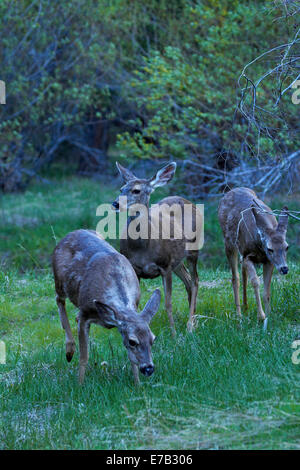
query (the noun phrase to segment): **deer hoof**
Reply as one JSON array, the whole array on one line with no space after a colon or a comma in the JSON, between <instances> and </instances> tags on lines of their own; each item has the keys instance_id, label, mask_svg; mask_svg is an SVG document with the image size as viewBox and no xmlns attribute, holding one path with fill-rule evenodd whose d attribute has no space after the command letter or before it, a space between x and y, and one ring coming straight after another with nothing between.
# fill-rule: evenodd
<instances>
[{"instance_id":1,"label":"deer hoof","mask_svg":"<svg viewBox=\"0 0 300 470\"><path fill-rule=\"evenodd\" d=\"M73 354L69 352L70 353L66 353L66 358L68 362L71 362L73 355Z\"/></svg>"},{"instance_id":2,"label":"deer hoof","mask_svg":"<svg viewBox=\"0 0 300 470\"><path fill-rule=\"evenodd\" d=\"M66 358L69 363L71 361L75 351L75 344L73 343L68 343L66 346Z\"/></svg>"}]
</instances>

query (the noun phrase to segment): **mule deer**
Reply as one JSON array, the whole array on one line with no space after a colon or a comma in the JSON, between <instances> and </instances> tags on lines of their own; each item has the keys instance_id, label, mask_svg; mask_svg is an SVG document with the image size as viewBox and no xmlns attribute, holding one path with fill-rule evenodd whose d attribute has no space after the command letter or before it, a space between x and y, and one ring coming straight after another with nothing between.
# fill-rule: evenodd
<instances>
[{"instance_id":1,"label":"mule deer","mask_svg":"<svg viewBox=\"0 0 300 470\"><path fill-rule=\"evenodd\" d=\"M121 189L121 194L112 204L115 210L121 211L138 205L143 206L146 210L139 213L138 220L140 227L147 227L148 237L135 239L129 233L129 225L136 219L138 215L128 215L127 224L121 236L120 245L120 250L130 261L139 279L144 278L155 278L162 275L165 297L165 307L168 315L172 333L174 337L176 333L172 312L172 271L184 282L188 296L189 304L189 314L188 329L192 330L194 323L194 317L198 288L198 281L197 264L199 244L202 240L203 217L199 210L190 201L178 196L164 198L149 209L150 194L158 187L166 184L173 178L176 168L176 163L170 163L158 171L155 176L149 179L142 179L137 177L130 171L117 163L117 167L125 184ZM194 235L196 242L192 248L188 245L189 239L184 228L189 224L194 227ZM172 235L166 236L161 229L166 221ZM127 204L123 206L121 195L127 198ZM188 269L183 264L186 257ZM175 232L183 235L177 238ZM158 235L152 238L153 233ZM187 206L191 210L186 210Z\"/></svg>"},{"instance_id":2,"label":"mule deer","mask_svg":"<svg viewBox=\"0 0 300 470\"><path fill-rule=\"evenodd\" d=\"M287 207L283 208L280 214L278 223L270 208L250 189L241 187L229 191L220 202L218 214L225 241L225 250L232 272L232 282L237 313L241 317L239 290L238 251L242 256L243 306L247 310L247 281L249 276L254 290L258 309L258 319L264 321L265 328L267 320L262 307L259 290L259 279L256 272L255 264L263 264L264 293L263 298L266 314L270 314L270 288L274 265L279 272L285 276L288 272L286 257L288 247L286 236L288 221Z\"/></svg>"},{"instance_id":3,"label":"mule deer","mask_svg":"<svg viewBox=\"0 0 300 470\"><path fill-rule=\"evenodd\" d=\"M140 289L137 277L129 261L106 242L95 231L85 230L78 230L70 233L58 243L53 253L52 262L55 282L56 298L62 326L66 334L66 358L70 362L75 351L75 344L65 307L65 299L68 297L72 303L80 309L78 317L78 330L80 354L79 381L83 382L88 359L88 336L91 323L95 323L107 328L116 327L122 336L132 367L135 383L139 383L138 370L148 377L153 373L154 369L151 353L151 348L155 337L149 327L150 321L159 308L160 300L160 290L156 289L140 315L136 313L140 297Z\"/></svg>"}]
</instances>

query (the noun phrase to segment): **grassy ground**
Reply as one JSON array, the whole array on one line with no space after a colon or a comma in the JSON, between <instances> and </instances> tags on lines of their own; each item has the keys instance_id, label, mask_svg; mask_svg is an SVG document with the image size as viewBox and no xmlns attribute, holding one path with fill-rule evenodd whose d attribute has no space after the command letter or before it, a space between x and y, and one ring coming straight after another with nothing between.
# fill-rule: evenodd
<instances>
[{"instance_id":1,"label":"grassy ground","mask_svg":"<svg viewBox=\"0 0 300 470\"><path fill-rule=\"evenodd\" d=\"M296 222L291 226L288 239L292 246L289 252L290 272L284 279L275 274L272 287L272 313L266 334L257 324L254 296L249 287L250 309L241 326L237 327L229 272L225 264L222 241L216 218L216 200L205 205L205 243L199 262L200 285L197 305L198 326L194 334L186 334L187 300L181 281L174 279L173 305L178 334L176 341L171 338L165 313L162 305L152 324L152 330L157 336L153 351L156 372L151 378L141 378L142 386L134 389L129 363L118 332L93 326L91 330L90 359L85 384L80 388L77 382L78 352L70 364L65 361L64 338L56 308L52 275L49 266L49 257L56 241L69 231L80 227L95 228L97 223L96 206L102 202L112 202L118 190L88 180L65 179L46 185L36 185L24 194L4 196L1 201L0 262L0 340L5 341L7 349L7 365L0 365L0 449L210 449L300 449L300 419L299 378L300 366L291 363L292 343L299 332L299 282L300 274L299 253L295 245L299 239ZM152 281L142 281L142 308L154 287L161 287L160 278ZM69 302L67 308L73 330L76 335L75 309ZM297 207L298 202L289 197L288 205ZM272 207L280 207L282 200L273 201ZM101 366L101 361L108 361L107 369Z\"/></svg>"}]
</instances>

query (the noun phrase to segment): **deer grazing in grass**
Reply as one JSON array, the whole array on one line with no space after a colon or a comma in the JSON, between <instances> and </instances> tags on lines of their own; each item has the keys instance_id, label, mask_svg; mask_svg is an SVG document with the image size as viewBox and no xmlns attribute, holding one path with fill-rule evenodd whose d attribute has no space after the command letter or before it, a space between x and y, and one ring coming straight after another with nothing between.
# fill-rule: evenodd
<instances>
[{"instance_id":1,"label":"deer grazing in grass","mask_svg":"<svg viewBox=\"0 0 300 470\"><path fill-rule=\"evenodd\" d=\"M243 308L247 310L247 281L249 276L254 290L258 309L258 319L264 322L265 329L267 324L267 318L263 310L259 290L259 280L255 268L255 264L263 264L264 293L263 298L266 315L270 314L270 288L274 265L280 274L286 275L288 271L286 258L288 247L286 236L288 221L287 207L283 208L277 221L270 208L259 199L254 191L244 187L231 190L223 197L220 203L218 214L225 241L225 250L232 272L232 282L237 313L241 317L239 290L238 251L242 256L243 304Z\"/></svg>"},{"instance_id":2,"label":"deer grazing in grass","mask_svg":"<svg viewBox=\"0 0 300 470\"><path fill-rule=\"evenodd\" d=\"M78 317L78 329L80 356L79 381L83 382L88 359L88 340L90 324L95 323L107 328L116 327L122 336L132 367L135 383L139 384L138 370L148 377L153 373L154 369L151 353L151 348L155 337L149 327L150 321L159 308L160 300L160 289L155 290L142 312L138 315L137 310L140 298L140 289L137 277L129 261L106 242L95 231L85 230L78 230L70 233L58 243L53 253L52 260L56 293L56 297L61 323L66 335L66 358L70 362L75 351L75 343L70 326L65 307L65 301L67 297L80 311Z\"/></svg>"},{"instance_id":3,"label":"deer grazing in grass","mask_svg":"<svg viewBox=\"0 0 300 470\"><path fill-rule=\"evenodd\" d=\"M188 296L189 304L189 315L188 328L191 332L194 325L194 317L198 288L197 262L200 243L202 243L203 216L196 206L186 199L177 196L164 198L157 204L149 208L149 201L151 193L158 187L166 185L173 177L176 169L176 163L170 163L158 171L155 176L149 179L142 179L137 177L130 171L117 163L117 167L125 184L121 187L120 195L112 204L115 210L122 211L129 209L129 216L120 241L120 250L130 261L139 279L144 278L155 278L162 275L165 297L165 306L168 316L173 337L176 333L172 312L172 271L184 282ZM137 237L130 236L130 224L138 221L141 227L146 228L147 237ZM137 211L139 215L130 215L130 209L138 206L142 206L146 210ZM188 236L186 226L193 227L193 238ZM170 229L169 233L165 233L162 227L165 222ZM183 264L186 258L188 269ZM122 202L126 198L126 205ZM151 236L154 232L157 236Z\"/></svg>"}]
</instances>

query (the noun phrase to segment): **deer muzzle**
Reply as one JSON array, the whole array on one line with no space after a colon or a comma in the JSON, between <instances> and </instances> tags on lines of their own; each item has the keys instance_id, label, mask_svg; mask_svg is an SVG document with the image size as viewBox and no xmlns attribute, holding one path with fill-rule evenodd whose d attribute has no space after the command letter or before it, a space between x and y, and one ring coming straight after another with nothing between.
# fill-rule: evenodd
<instances>
[{"instance_id":1,"label":"deer muzzle","mask_svg":"<svg viewBox=\"0 0 300 470\"><path fill-rule=\"evenodd\" d=\"M144 365L140 366L140 371L143 375L147 376L151 376L152 375L154 371L154 367L153 364L148 364L150 365Z\"/></svg>"},{"instance_id":2,"label":"deer muzzle","mask_svg":"<svg viewBox=\"0 0 300 470\"><path fill-rule=\"evenodd\" d=\"M279 269L280 274L285 275L287 274L289 269L288 268L287 266L281 266Z\"/></svg>"}]
</instances>

